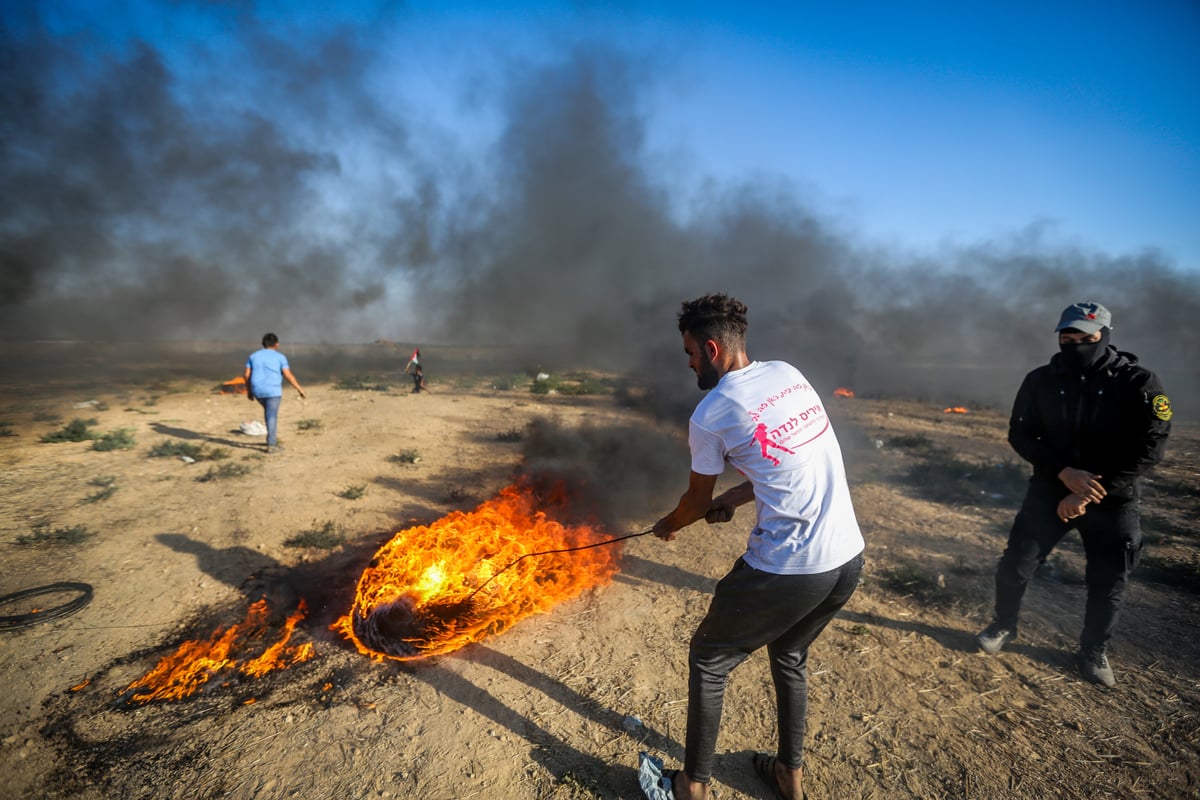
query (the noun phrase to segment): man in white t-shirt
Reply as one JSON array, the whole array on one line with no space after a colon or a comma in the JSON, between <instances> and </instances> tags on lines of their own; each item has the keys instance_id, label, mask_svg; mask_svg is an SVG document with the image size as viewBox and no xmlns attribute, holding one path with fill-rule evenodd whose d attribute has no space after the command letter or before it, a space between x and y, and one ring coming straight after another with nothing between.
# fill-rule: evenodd
<instances>
[{"instance_id":1,"label":"man in white t-shirt","mask_svg":"<svg viewBox=\"0 0 1200 800\"><path fill-rule=\"evenodd\" d=\"M745 353L746 305L718 293L683 303L678 322L685 349L701 390L711 390L695 409L689 424L691 471L687 490L674 510L655 523L653 533L670 542L679 530L703 518L710 522L728 522L737 506L754 501L757 517L746 551L716 587L710 608L691 640L689 652L689 697L684 769L668 773L676 800L707 799L727 675L756 649L767 646L777 698L779 738L777 754L755 753L754 766L778 798L801 798L802 760L807 700L807 654L809 646L852 595L862 575L864 542L852 506L839 446L822 401L801 373L786 362L752 362ZM728 463L748 480L714 498L714 486Z\"/></svg>"}]
</instances>

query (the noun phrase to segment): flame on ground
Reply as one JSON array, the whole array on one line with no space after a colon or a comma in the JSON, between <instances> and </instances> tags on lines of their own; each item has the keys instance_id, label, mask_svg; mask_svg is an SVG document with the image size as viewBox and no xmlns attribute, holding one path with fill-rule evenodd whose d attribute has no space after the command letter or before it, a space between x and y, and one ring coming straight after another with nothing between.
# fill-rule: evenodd
<instances>
[{"instance_id":1,"label":"flame on ground","mask_svg":"<svg viewBox=\"0 0 1200 800\"><path fill-rule=\"evenodd\" d=\"M842 387L837 387L833 393L835 397L854 398L855 394L852 390Z\"/></svg>"},{"instance_id":2,"label":"flame on ground","mask_svg":"<svg viewBox=\"0 0 1200 800\"><path fill-rule=\"evenodd\" d=\"M222 394L247 394L247 387L243 376L238 376L219 385L215 390Z\"/></svg>"},{"instance_id":3,"label":"flame on ground","mask_svg":"<svg viewBox=\"0 0 1200 800\"><path fill-rule=\"evenodd\" d=\"M527 554L591 545L607 539L589 526L563 526L537 507L553 509L563 503L536 497L531 488L511 486L470 513L454 512L432 524L400 531L379 550L359 580L352 609L331 627L353 641L359 651L376 659L408 660L446 653L504 631L518 621L580 594L587 588L606 584L618 570L619 544L523 558Z\"/></svg>"},{"instance_id":4,"label":"flame on ground","mask_svg":"<svg viewBox=\"0 0 1200 800\"><path fill-rule=\"evenodd\" d=\"M969 413L967 408L959 406L954 407L948 407L944 409L944 413L953 413L964 414Z\"/></svg>"},{"instance_id":5,"label":"flame on ground","mask_svg":"<svg viewBox=\"0 0 1200 800\"><path fill-rule=\"evenodd\" d=\"M271 623L271 614L266 599L254 603L249 607L245 620L224 630L219 629L206 640L190 640L181 644L174 654L163 657L153 670L126 689L127 703L180 700L196 694L217 674L240 674L256 678L276 669L282 669L310 659L314 655L313 644L289 645L294 629L307 613L306 605L302 599L297 609L285 620L281 630ZM279 636L262 650L263 642L275 630ZM247 654L261 651L251 658Z\"/></svg>"}]
</instances>

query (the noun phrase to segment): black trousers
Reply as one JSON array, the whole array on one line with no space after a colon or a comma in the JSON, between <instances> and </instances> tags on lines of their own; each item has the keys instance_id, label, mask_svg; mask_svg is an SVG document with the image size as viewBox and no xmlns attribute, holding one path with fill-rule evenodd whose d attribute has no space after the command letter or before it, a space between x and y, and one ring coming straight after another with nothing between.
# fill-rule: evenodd
<instances>
[{"instance_id":1,"label":"black trousers","mask_svg":"<svg viewBox=\"0 0 1200 800\"><path fill-rule=\"evenodd\" d=\"M1104 648L1111 639L1129 577L1140 560L1142 544L1138 498L1106 497L1101 503L1088 506L1083 516L1067 522L1058 520L1056 509L1066 490L1063 486L1035 479L1030 482L1024 502L1015 520L996 574L996 623L1016 631L1022 601L1027 585L1038 567L1068 532L1076 528L1080 533L1086 554L1086 581L1088 594L1080 643L1085 648Z\"/></svg>"},{"instance_id":2,"label":"black trousers","mask_svg":"<svg viewBox=\"0 0 1200 800\"><path fill-rule=\"evenodd\" d=\"M807 704L807 649L855 591L863 571L864 558L861 553L840 567L823 573L804 575L780 575L756 570L740 559L717 585L710 607L692 638L689 653L689 689L684 771L693 779L704 783L710 780L728 675L755 650L767 646L776 697L780 741L777 757L791 769L801 768Z\"/></svg>"}]
</instances>

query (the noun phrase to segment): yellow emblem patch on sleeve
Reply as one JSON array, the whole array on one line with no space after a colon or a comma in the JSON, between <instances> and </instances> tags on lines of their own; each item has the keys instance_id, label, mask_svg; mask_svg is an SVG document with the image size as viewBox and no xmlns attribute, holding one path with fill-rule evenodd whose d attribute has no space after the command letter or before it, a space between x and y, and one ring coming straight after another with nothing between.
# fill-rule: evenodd
<instances>
[{"instance_id":1,"label":"yellow emblem patch on sleeve","mask_svg":"<svg viewBox=\"0 0 1200 800\"><path fill-rule=\"evenodd\" d=\"M1173 416L1173 412L1169 398L1165 395L1159 394L1154 397L1151 402L1153 412L1160 420L1169 421Z\"/></svg>"}]
</instances>

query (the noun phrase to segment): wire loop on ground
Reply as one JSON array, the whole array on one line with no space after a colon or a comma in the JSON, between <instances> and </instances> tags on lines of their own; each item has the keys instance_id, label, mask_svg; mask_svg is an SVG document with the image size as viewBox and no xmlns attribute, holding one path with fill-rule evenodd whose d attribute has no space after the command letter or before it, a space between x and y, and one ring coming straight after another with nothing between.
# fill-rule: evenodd
<instances>
[{"instance_id":1,"label":"wire loop on ground","mask_svg":"<svg viewBox=\"0 0 1200 800\"><path fill-rule=\"evenodd\" d=\"M517 564L523 559L531 557L589 549L647 535L653 532L653 528L639 533L630 534L586 545L550 550L529 553L519 556L493 575L468 595L461 602L465 603L469 601L485 587L501 574Z\"/></svg>"},{"instance_id":2,"label":"wire loop on ground","mask_svg":"<svg viewBox=\"0 0 1200 800\"><path fill-rule=\"evenodd\" d=\"M62 618L80 610L90 603L93 597L93 586L79 582L58 582L15 592L0 597L0 608L28 598L46 595L75 592L79 595L68 601L53 607L15 615L0 615L0 632L19 630L44 622Z\"/></svg>"}]
</instances>

